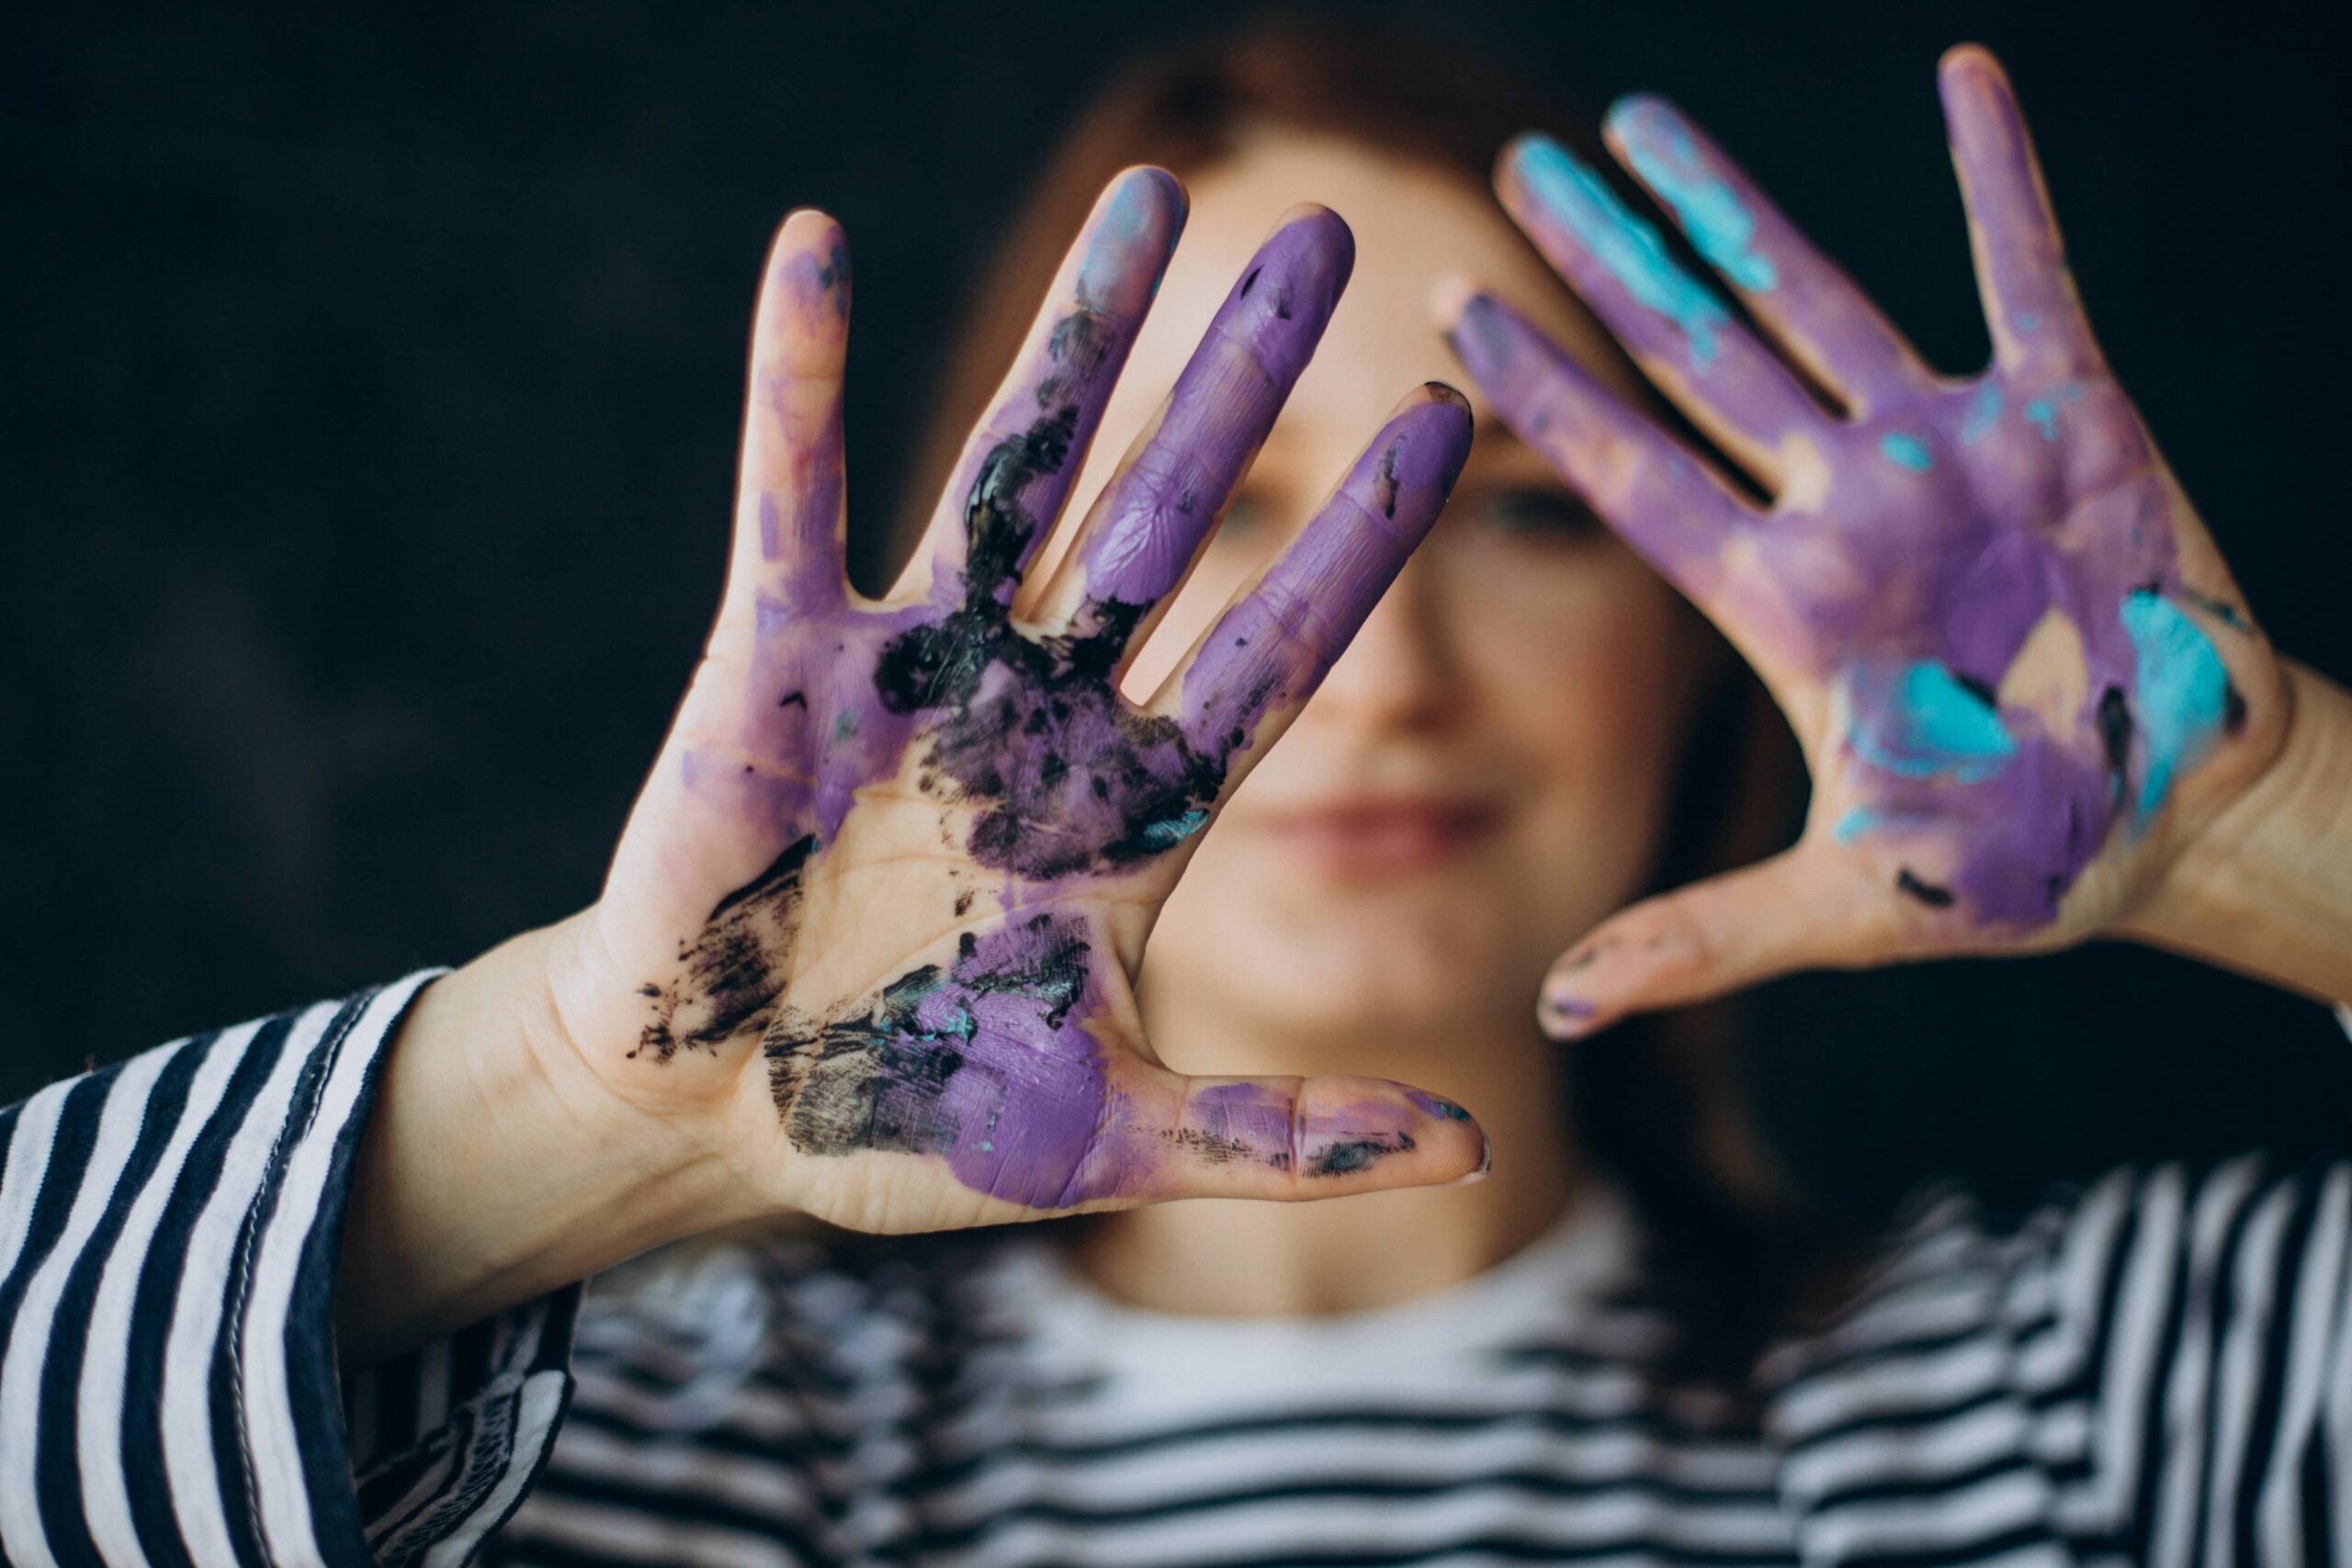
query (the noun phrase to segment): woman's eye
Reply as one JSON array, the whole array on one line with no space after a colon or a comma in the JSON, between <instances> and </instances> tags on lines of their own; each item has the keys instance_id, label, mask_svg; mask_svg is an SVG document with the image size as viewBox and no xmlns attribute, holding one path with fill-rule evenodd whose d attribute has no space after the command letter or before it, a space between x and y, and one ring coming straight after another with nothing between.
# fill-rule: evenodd
<instances>
[{"instance_id":1,"label":"woman's eye","mask_svg":"<svg viewBox=\"0 0 2352 1568\"><path fill-rule=\"evenodd\" d=\"M1579 539L1598 534L1603 527L1591 511L1573 496L1555 489L1530 487L1487 491L1475 499L1472 511L1479 525L1505 536L1535 539Z\"/></svg>"}]
</instances>

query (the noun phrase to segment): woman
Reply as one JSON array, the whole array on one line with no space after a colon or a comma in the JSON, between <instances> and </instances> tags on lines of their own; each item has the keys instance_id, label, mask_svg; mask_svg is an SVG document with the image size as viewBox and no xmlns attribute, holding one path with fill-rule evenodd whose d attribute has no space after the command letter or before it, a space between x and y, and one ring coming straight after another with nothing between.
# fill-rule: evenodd
<instances>
[{"instance_id":1,"label":"woman","mask_svg":"<svg viewBox=\"0 0 2352 1568\"><path fill-rule=\"evenodd\" d=\"M2013 104L1990 57L1956 51L1942 79L1997 355L1969 383L1937 379L1690 126L1649 101L1611 116L1614 145L1788 357L1776 357L1570 152L1531 138L1503 158L1505 204L1644 370L1771 500L1768 514L1634 410L1640 385L1490 210L1436 132L1340 133L1303 65L1275 96L1229 91L1183 196L1162 172L1128 170L1095 205L893 593L865 602L842 581L839 403L849 284L839 230L801 212L780 233L759 305L730 579L717 627L594 908L453 972L158 1051L12 1111L0 1201L0 1537L12 1562L86 1561L1466 1562L1593 1556L1734 1562L2319 1556L2346 1544L2352 1170L2131 1171L1998 1231L1957 1201L1930 1211L1731 1371L1690 1359L1691 1303L1661 1308L1655 1222L1557 1131L1558 1058L1527 1019L1568 1037L1789 969L2136 935L2327 996L2352 991L2352 872L2337 818L2352 764L2352 703L2269 649L2082 326ZM1645 558L1723 630L1788 714L1816 784L1804 837L1780 858L1629 908L1667 854L1668 804L1723 661ZM875 1232L953 1230L1083 1210L1083 1225L891 1244L805 1237L707 1251L582 1307L576 1281L664 1241L791 1217ZM1428 294L1498 422L1439 387L1390 398L1442 366L1414 318ZM1640 554L1598 534L1547 468Z\"/></svg>"}]
</instances>

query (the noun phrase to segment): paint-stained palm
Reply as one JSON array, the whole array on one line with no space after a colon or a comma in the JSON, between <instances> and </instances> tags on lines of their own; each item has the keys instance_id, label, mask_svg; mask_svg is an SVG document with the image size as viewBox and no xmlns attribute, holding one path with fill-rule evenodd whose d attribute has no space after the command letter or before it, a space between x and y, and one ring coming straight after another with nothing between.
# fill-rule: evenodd
<instances>
[{"instance_id":1,"label":"paint-stained palm","mask_svg":"<svg viewBox=\"0 0 2352 1568\"><path fill-rule=\"evenodd\" d=\"M1760 672L1804 744L1815 787L1804 836L1781 857L1626 909L1568 952L1547 982L1544 1018L1557 1033L1585 1032L1629 1011L1693 1000L1798 967L2060 945L2129 920L2202 823L2247 787L2280 750L2288 717L2280 671L2211 538L2099 352L2076 298L2021 115L1997 62L1967 47L1946 57L1939 82L1995 354L1983 374L1958 381L1937 375L1699 130L1661 100L1630 98L1610 115L1610 144L1781 351L1741 322L1592 172L1545 138L1525 138L1504 155L1498 184L1509 209L1659 389L1772 497L1752 506L1694 453L1615 399L1500 302L1464 288L1445 303L1454 347L1502 414L1612 526L1700 605Z\"/></svg>"},{"instance_id":2,"label":"paint-stained palm","mask_svg":"<svg viewBox=\"0 0 2352 1568\"><path fill-rule=\"evenodd\" d=\"M1135 648L1185 573L1316 344L1350 269L1348 230L1320 209L1289 214L1235 287L1155 424L1092 509L1030 621L1011 614L1025 570L1054 526L1182 225L1182 194L1164 172L1136 169L1113 183L1072 249L1018 363L968 446L925 540L890 596L868 602L844 581L841 396L850 306L847 259L839 228L818 213L796 214L775 243L757 315L730 577L707 650L625 835L602 898L550 973L563 1032L599 1080L649 1113L691 1125L775 1205L862 1229L923 1229L1197 1194L1299 1198L1454 1179L1480 1167L1484 1139L1459 1107L1407 1087L1364 1078L1197 1081L1159 1066L1140 1032L1132 986L1154 916L1220 802L1301 705L1434 517L1467 450L1468 413L1457 393L1437 387L1410 394L1284 556L1238 594L1153 700L1131 704L1117 686Z\"/></svg>"}]
</instances>

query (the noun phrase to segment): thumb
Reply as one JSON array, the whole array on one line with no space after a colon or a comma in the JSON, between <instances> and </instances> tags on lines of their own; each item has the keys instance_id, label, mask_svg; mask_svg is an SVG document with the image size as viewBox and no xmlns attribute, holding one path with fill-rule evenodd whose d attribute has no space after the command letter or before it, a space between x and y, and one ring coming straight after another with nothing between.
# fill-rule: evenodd
<instances>
[{"instance_id":1,"label":"thumb","mask_svg":"<svg viewBox=\"0 0 2352 1568\"><path fill-rule=\"evenodd\" d=\"M1537 1015L1546 1032L1561 1040L1591 1034L1628 1014L1681 1006L1714 998L1801 968L1862 963L1878 943L1884 905L1845 867L1801 844L1771 859L1643 901L1611 917L1561 957L1545 978Z\"/></svg>"},{"instance_id":2,"label":"thumb","mask_svg":"<svg viewBox=\"0 0 2352 1568\"><path fill-rule=\"evenodd\" d=\"M1350 1076L1236 1078L1194 1077L1140 1064L1122 1088L1125 1114L1109 1132L1105 1155L1130 1174L1122 1193L1148 1201L1203 1197L1295 1201L1476 1179L1489 1164L1486 1135L1466 1110L1444 1098L1390 1080Z\"/></svg>"}]
</instances>

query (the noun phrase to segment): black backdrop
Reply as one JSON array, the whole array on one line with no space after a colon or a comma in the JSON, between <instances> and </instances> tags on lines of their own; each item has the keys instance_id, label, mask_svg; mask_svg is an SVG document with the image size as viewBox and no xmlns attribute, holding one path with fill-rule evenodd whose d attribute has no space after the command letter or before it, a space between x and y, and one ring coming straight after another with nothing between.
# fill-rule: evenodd
<instances>
[{"instance_id":1,"label":"black backdrop","mask_svg":"<svg viewBox=\"0 0 2352 1568\"><path fill-rule=\"evenodd\" d=\"M1137 48L1265 6L589 5L277 11L178 1L147 7L54 4L1 22L0 583L0 1100L166 1036L465 955L587 901L705 628L720 575L746 318L763 243L788 206L821 203L846 220L859 267L851 409L854 527L885 516L962 283L1088 85ZM2345 172L2344 35L2322 8L2036 6L1448 3L1347 8L1508 48L1594 107L1637 85L1669 92L1713 127L1941 364L1964 368L1984 354L1930 78L1941 45L1978 36L2004 52L2022 87L2101 335L2279 643L2340 678L2352 675L2352 631L2340 609L2352 544L2338 485L2348 357L2336 243ZM1937 1167L2008 1185L2150 1151L2346 1141L2352 1048L2316 1007L2163 956L2115 946L2026 964L1971 964L1781 985L1747 1071L1791 1160L1833 1199L1867 1199Z\"/></svg>"}]
</instances>

